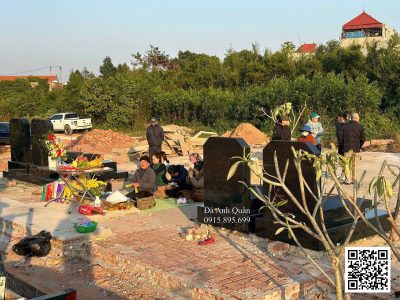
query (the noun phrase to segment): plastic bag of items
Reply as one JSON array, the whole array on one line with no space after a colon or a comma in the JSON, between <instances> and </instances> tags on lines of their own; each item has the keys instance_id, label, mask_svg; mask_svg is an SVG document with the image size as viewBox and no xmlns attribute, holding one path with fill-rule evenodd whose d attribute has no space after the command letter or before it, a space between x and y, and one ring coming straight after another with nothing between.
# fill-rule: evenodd
<instances>
[{"instance_id":1,"label":"plastic bag of items","mask_svg":"<svg viewBox=\"0 0 400 300\"><path fill-rule=\"evenodd\" d=\"M43 229L42 231L35 235L28 237L24 238L17 243L13 245L12 250L18 255L29 257L35 256L36 257L43 257L48 255L51 249L51 242L52 237L51 233Z\"/></svg>"}]
</instances>

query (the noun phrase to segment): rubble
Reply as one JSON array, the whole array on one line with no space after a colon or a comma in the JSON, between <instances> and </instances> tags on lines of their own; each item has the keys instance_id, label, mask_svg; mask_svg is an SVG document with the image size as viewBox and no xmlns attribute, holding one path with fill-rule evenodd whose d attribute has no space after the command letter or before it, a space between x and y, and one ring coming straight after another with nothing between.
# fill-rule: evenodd
<instances>
[{"instance_id":1,"label":"rubble","mask_svg":"<svg viewBox=\"0 0 400 300\"><path fill-rule=\"evenodd\" d=\"M172 124L170 124L168 125L162 126L164 133L177 133L184 136L185 137L190 137L193 132L193 130L189 128L184 126L180 126Z\"/></svg>"},{"instance_id":2,"label":"rubble","mask_svg":"<svg viewBox=\"0 0 400 300\"><path fill-rule=\"evenodd\" d=\"M202 147L209 136L217 136L216 132L209 132L201 131L192 137L192 130L188 128L183 126L173 125L162 126L165 134L165 138L164 142L162 146L162 150L168 155L181 155L185 156L191 153L195 152L201 154L202 152Z\"/></svg>"},{"instance_id":3,"label":"rubble","mask_svg":"<svg viewBox=\"0 0 400 300\"><path fill-rule=\"evenodd\" d=\"M194 227L182 228L180 233L178 234L187 241L193 241L193 240L197 241L201 241L205 240L210 237L211 233L209 228L206 225L202 224L196 224Z\"/></svg>"},{"instance_id":4,"label":"rubble","mask_svg":"<svg viewBox=\"0 0 400 300\"><path fill-rule=\"evenodd\" d=\"M0 174L2 171L6 171L8 167L8 160L11 160L11 150L9 145L1 145L0 143Z\"/></svg>"},{"instance_id":5,"label":"rubble","mask_svg":"<svg viewBox=\"0 0 400 300\"><path fill-rule=\"evenodd\" d=\"M241 123L232 131L227 131L221 136L226 137L240 137L244 139L249 145L262 144L266 144L269 142L270 138L264 133L249 123Z\"/></svg>"}]
</instances>

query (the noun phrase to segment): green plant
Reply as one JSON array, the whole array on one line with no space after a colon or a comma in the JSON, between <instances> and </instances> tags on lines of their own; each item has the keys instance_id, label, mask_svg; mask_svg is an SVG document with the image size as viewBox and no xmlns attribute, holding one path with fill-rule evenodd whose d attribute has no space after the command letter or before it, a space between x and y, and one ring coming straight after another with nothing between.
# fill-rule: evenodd
<instances>
[{"instance_id":1,"label":"green plant","mask_svg":"<svg viewBox=\"0 0 400 300\"><path fill-rule=\"evenodd\" d=\"M382 165L379 174L369 183L369 193L374 195L373 207L368 210L375 211L375 217L376 225L365 217L366 212L362 208L362 204L365 200L367 194L361 195L360 191L367 171L364 171L360 179L353 184L351 192L344 188L340 181L341 176L350 174L353 156L345 157L338 155L333 145L331 150L325 150L321 155L317 156L302 150L295 151L292 147L293 157L293 163L297 174L301 197L295 197L292 190L290 190L286 183L289 161L287 161L284 167L278 164L278 153L274 154L275 174L267 174L263 168L252 158L252 154L242 157L233 157L237 160L231 167L227 176L227 180L231 179L240 165L244 164L265 184L269 187L265 194L243 182L237 182L246 186L256 198L263 202L266 208L271 211L276 224L282 226L275 232L276 236L286 230L290 236L308 259L314 264L336 290L337 299L344 299L344 274L343 259L345 248L349 243L353 235L359 220L363 222L386 242L391 248L398 261L400 261L400 252L393 240L393 235L400 237L400 231L397 227L396 222L400 208L400 189L397 195L395 214L392 214L389 203L393 195L393 188L400 183L400 167L388 165L385 161ZM334 190L336 192L348 214L352 220L350 229L347 233L343 243L339 245L333 242L326 228L323 204L332 194ZM307 234L321 242L330 259L335 277L331 278L305 250L298 239L298 234ZM313 191L303 174L303 166L305 160L311 163L315 169L317 190ZM388 213L388 219L392 226L390 236L381 228L376 211L379 205L383 205ZM287 212L282 209L290 201L298 209L299 214ZM277 187L284 192L285 198L276 201L272 191ZM396 177L391 183L384 172L389 171ZM338 165L343 171L342 175L337 176ZM315 205L309 207L309 200ZM350 294L345 296L350 299Z\"/></svg>"}]
</instances>

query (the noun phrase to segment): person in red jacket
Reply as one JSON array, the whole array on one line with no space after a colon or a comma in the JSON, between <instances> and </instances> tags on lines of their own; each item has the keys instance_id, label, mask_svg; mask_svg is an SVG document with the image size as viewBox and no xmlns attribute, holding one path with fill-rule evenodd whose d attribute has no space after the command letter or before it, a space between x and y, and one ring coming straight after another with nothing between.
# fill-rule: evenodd
<instances>
[{"instance_id":1,"label":"person in red jacket","mask_svg":"<svg viewBox=\"0 0 400 300\"><path fill-rule=\"evenodd\" d=\"M304 125L304 126L300 128L300 132L301 136L298 140L299 142L303 142L305 143L309 142L311 143L315 146L316 144L316 140L312 134L312 130L310 126L306 125Z\"/></svg>"}]
</instances>

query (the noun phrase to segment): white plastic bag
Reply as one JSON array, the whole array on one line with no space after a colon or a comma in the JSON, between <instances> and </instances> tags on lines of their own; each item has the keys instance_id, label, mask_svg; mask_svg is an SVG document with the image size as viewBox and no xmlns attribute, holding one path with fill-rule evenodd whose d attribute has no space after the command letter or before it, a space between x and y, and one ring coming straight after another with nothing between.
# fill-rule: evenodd
<instances>
[{"instance_id":1,"label":"white plastic bag","mask_svg":"<svg viewBox=\"0 0 400 300\"><path fill-rule=\"evenodd\" d=\"M107 203L108 202L114 204L128 201L130 199L128 198L120 192L118 191L116 191L106 198Z\"/></svg>"}]
</instances>

